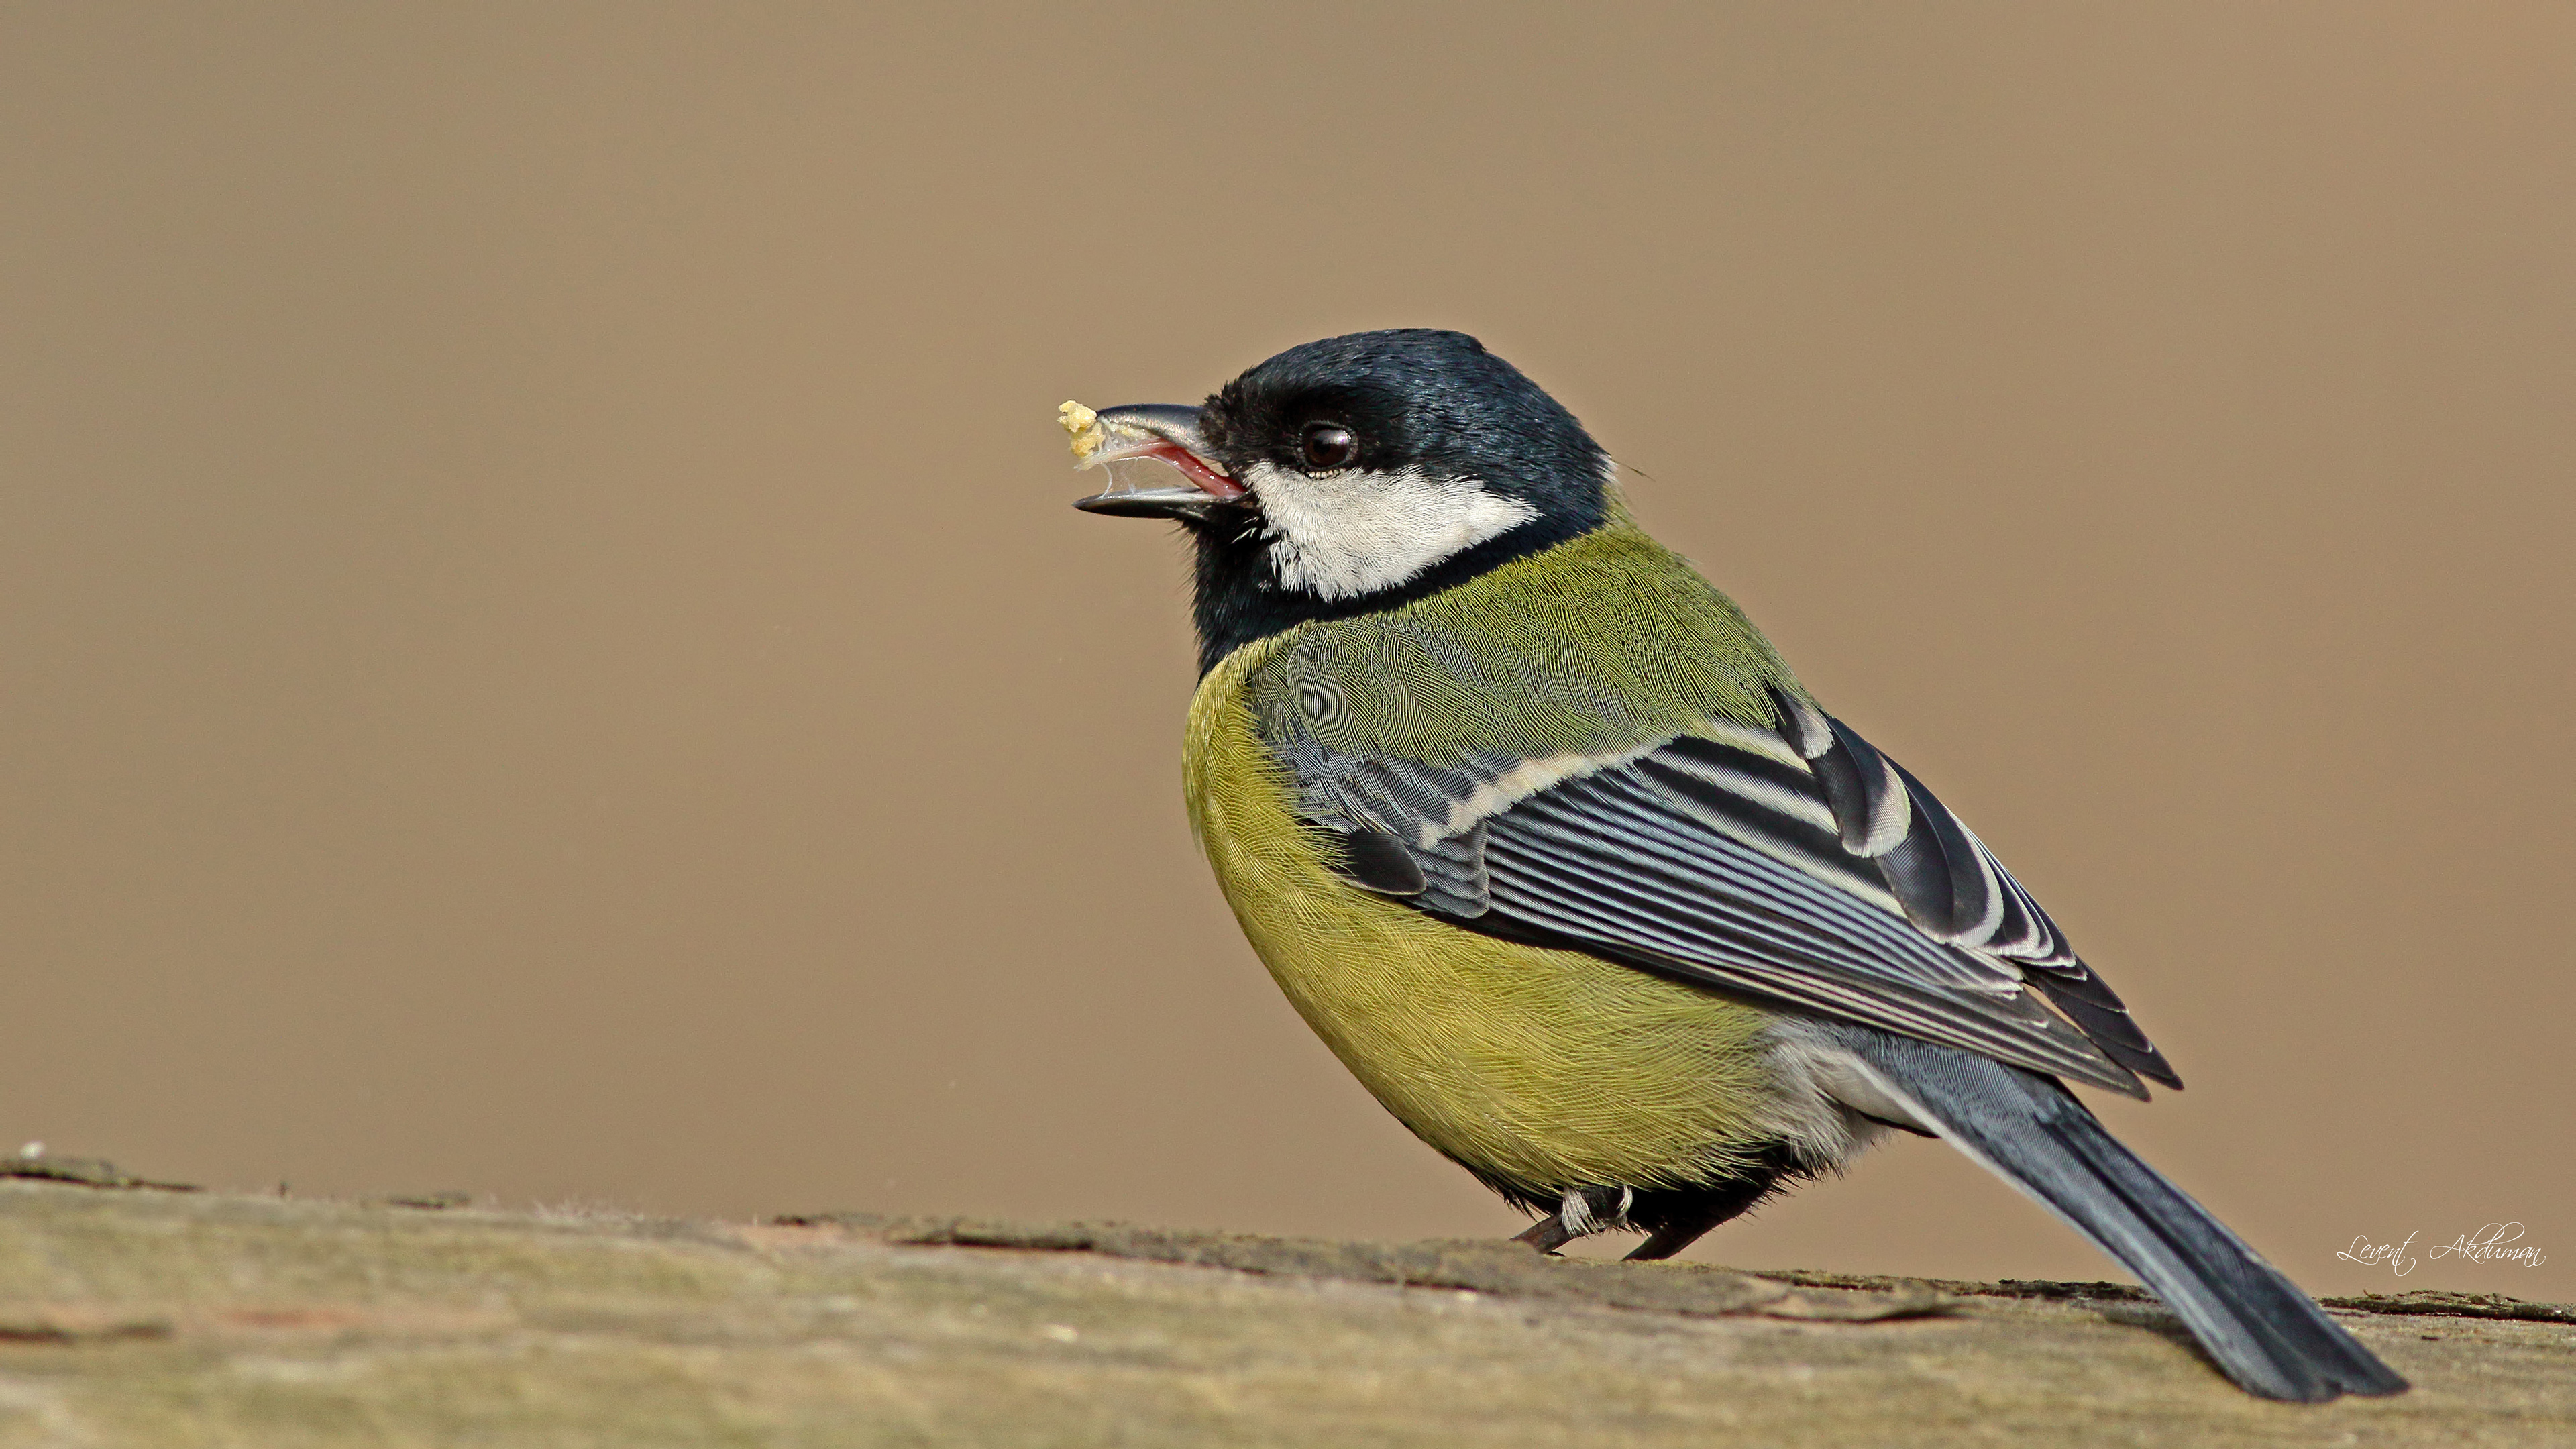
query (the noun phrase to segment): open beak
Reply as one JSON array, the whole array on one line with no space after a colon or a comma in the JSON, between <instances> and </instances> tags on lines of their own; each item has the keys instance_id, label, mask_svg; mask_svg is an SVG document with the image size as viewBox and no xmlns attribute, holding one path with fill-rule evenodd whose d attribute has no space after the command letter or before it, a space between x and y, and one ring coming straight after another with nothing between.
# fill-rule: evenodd
<instances>
[{"instance_id":1,"label":"open beak","mask_svg":"<svg viewBox=\"0 0 2576 1449\"><path fill-rule=\"evenodd\" d=\"M1152 459L1172 465L1186 481L1176 486L1140 489L1111 488L1074 504L1079 509L1104 515L1204 520L1217 508L1235 505L1248 496L1248 490L1211 458L1200 427L1201 410L1195 406L1155 404L1128 405L1097 411L1069 401L1059 409L1060 421L1070 436L1078 471L1129 460Z\"/></svg>"}]
</instances>

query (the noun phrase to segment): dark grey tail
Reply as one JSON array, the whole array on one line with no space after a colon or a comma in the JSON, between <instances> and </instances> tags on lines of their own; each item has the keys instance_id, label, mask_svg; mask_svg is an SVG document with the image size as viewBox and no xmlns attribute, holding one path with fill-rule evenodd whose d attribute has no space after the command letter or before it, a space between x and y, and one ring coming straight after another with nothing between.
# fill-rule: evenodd
<instances>
[{"instance_id":1,"label":"dark grey tail","mask_svg":"<svg viewBox=\"0 0 2576 1449\"><path fill-rule=\"evenodd\" d=\"M1865 1029L1851 1032L1851 1046L1941 1129L1943 1137L2052 1210L2138 1277L2174 1310L2225 1373L2248 1392L2274 1399L2320 1403L2347 1393L2384 1396L2409 1386L2217 1219L2113 1138L2086 1107L2055 1080L1971 1054Z\"/></svg>"}]
</instances>

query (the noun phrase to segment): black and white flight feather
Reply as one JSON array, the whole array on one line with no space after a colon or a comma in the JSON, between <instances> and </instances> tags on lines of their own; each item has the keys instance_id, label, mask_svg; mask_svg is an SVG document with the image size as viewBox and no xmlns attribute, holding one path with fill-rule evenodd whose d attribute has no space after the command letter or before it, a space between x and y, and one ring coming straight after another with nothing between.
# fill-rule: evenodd
<instances>
[{"instance_id":1,"label":"black and white flight feather","mask_svg":"<svg viewBox=\"0 0 2576 1449\"><path fill-rule=\"evenodd\" d=\"M2140 1076L2178 1088L2180 1079L2027 891L1918 779L1805 699L1775 689L1773 730L1717 725L1614 754L1527 759L1483 754L1455 768L1329 752L1306 737L1273 742L1299 779L1306 818L1341 837L1337 857L1350 881L1479 932L1589 952L1693 983L1932 1041L2143 1098Z\"/></svg>"}]
</instances>

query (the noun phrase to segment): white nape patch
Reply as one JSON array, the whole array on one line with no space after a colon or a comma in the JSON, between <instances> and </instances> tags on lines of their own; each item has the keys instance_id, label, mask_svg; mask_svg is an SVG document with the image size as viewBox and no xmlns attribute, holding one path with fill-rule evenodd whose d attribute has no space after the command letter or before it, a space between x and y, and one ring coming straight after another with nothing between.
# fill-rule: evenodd
<instances>
[{"instance_id":1,"label":"white nape patch","mask_svg":"<svg viewBox=\"0 0 2576 1449\"><path fill-rule=\"evenodd\" d=\"M1264 534L1274 570L1283 586L1332 600L1356 597L1401 584L1441 562L1539 516L1531 504L1489 493L1470 478L1436 476L1415 468L1386 471L1348 470L1318 478L1262 461L1241 472L1268 522Z\"/></svg>"}]
</instances>

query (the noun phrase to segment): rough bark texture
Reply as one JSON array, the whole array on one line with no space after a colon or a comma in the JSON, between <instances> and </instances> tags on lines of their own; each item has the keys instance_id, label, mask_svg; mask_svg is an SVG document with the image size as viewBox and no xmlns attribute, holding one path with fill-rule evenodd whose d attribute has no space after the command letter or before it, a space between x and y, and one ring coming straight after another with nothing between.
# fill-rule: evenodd
<instances>
[{"instance_id":1,"label":"rough bark texture","mask_svg":"<svg viewBox=\"0 0 2576 1449\"><path fill-rule=\"evenodd\" d=\"M2576 1329L2567 1310L2500 1300L2373 1300L2339 1315L2418 1386L2404 1397L2309 1408L2256 1402L2221 1381L2158 1308L2117 1285L1942 1284L1546 1261L1504 1244L1341 1244L1100 1225L1042 1226L840 1215L761 1225L479 1212L437 1195L377 1206L183 1193L61 1179L0 1178L0 1446L599 1445L1547 1445L2181 1444L2576 1445Z\"/></svg>"}]
</instances>

